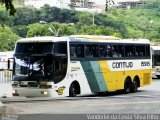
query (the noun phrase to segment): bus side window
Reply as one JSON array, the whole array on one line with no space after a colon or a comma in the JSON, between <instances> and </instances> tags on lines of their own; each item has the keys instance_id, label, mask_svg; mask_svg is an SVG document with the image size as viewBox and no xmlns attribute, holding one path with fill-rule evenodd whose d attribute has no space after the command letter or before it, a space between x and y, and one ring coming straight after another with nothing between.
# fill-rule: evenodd
<instances>
[{"instance_id":1,"label":"bus side window","mask_svg":"<svg viewBox=\"0 0 160 120\"><path fill-rule=\"evenodd\" d=\"M79 58L83 58L84 56L84 45L82 44L77 44L77 57Z\"/></svg>"},{"instance_id":2,"label":"bus side window","mask_svg":"<svg viewBox=\"0 0 160 120\"><path fill-rule=\"evenodd\" d=\"M112 48L113 54L113 58L118 58L118 46L117 45L113 45Z\"/></svg>"},{"instance_id":3,"label":"bus side window","mask_svg":"<svg viewBox=\"0 0 160 120\"><path fill-rule=\"evenodd\" d=\"M138 57L144 57L145 55L145 46L143 45L140 45L136 46L136 53Z\"/></svg>"},{"instance_id":4,"label":"bus side window","mask_svg":"<svg viewBox=\"0 0 160 120\"><path fill-rule=\"evenodd\" d=\"M99 50L98 45L92 45L93 58L94 57L99 57Z\"/></svg>"},{"instance_id":5,"label":"bus side window","mask_svg":"<svg viewBox=\"0 0 160 120\"><path fill-rule=\"evenodd\" d=\"M112 57L112 54L111 45L100 45L100 57Z\"/></svg>"},{"instance_id":6,"label":"bus side window","mask_svg":"<svg viewBox=\"0 0 160 120\"><path fill-rule=\"evenodd\" d=\"M106 46L104 45L100 45L100 57L106 57L107 55L105 50Z\"/></svg>"},{"instance_id":7,"label":"bus side window","mask_svg":"<svg viewBox=\"0 0 160 120\"><path fill-rule=\"evenodd\" d=\"M124 57L124 46L122 45L118 45L118 57Z\"/></svg>"},{"instance_id":8,"label":"bus side window","mask_svg":"<svg viewBox=\"0 0 160 120\"><path fill-rule=\"evenodd\" d=\"M92 58L93 57L92 50L92 46L90 45L86 45L85 48L85 56L88 58Z\"/></svg>"},{"instance_id":9,"label":"bus side window","mask_svg":"<svg viewBox=\"0 0 160 120\"><path fill-rule=\"evenodd\" d=\"M106 47L107 57L112 57L112 49L111 45L107 45Z\"/></svg>"},{"instance_id":10,"label":"bus side window","mask_svg":"<svg viewBox=\"0 0 160 120\"><path fill-rule=\"evenodd\" d=\"M125 57L134 57L135 55L135 46L133 45L126 45L125 48Z\"/></svg>"},{"instance_id":11,"label":"bus side window","mask_svg":"<svg viewBox=\"0 0 160 120\"><path fill-rule=\"evenodd\" d=\"M150 46L148 44L146 47L146 57L150 57Z\"/></svg>"},{"instance_id":12,"label":"bus side window","mask_svg":"<svg viewBox=\"0 0 160 120\"><path fill-rule=\"evenodd\" d=\"M76 56L76 45L70 45L70 54L71 58L75 58Z\"/></svg>"}]
</instances>

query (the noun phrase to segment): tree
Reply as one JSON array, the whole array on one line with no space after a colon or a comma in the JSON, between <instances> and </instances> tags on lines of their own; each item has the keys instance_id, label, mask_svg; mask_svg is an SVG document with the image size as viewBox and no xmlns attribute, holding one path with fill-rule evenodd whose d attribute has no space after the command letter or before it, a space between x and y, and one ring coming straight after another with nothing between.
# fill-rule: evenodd
<instances>
[{"instance_id":1,"label":"tree","mask_svg":"<svg viewBox=\"0 0 160 120\"><path fill-rule=\"evenodd\" d=\"M55 36L55 34L48 30L49 27L54 31L57 33L57 32L60 34L57 34L62 36L67 35L72 35L76 34L76 30L77 31L75 27L74 26L70 26L66 24L61 24L57 22L51 22L53 23L43 24L38 23L29 25L28 28L27 37L42 36Z\"/></svg>"},{"instance_id":2,"label":"tree","mask_svg":"<svg viewBox=\"0 0 160 120\"><path fill-rule=\"evenodd\" d=\"M49 31L48 31L47 26L43 24L37 23L34 24L30 24L28 27L27 37L31 37L40 36L46 36L48 32L51 32Z\"/></svg>"},{"instance_id":3,"label":"tree","mask_svg":"<svg viewBox=\"0 0 160 120\"><path fill-rule=\"evenodd\" d=\"M0 44L1 42L0 47L0 51L7 51L15 49L14 48L14 47L16 40L17 40L21 37L18 36L14 33L13 32L9 27L5 26L4 27L0 27Z\"/></svg>"},{"instance_id":4,"label":"tree","mask_svg":"<svg viewBox=\"0 0 160 120\"><path fill-rule=\"evenodd\" d=\"M14 15L16 11L12 2L12 0L0 0L0 3L5 4L6 10L8 10L10 14L10 15Z\"/></svg>"},{"instance_id":5,"label":"tree","mask_svg":"<svg viewBox=\"0 0 160 120\"><path fill-rule=\"evenodd\" d=\"M25 25L32 24L38 22L39 22L37 15L37 10L32 8L22 7L24 8L18 8L16 13L14 17L14 25Z\"/></svg>"},{"instance_id":6,"label":"tree","mask_svg":"<svg viewBox=\"0 0 160 120\"><path fill-rule=\"evenodd\" d=\"M28 30L28 27L24 25L16 25L18 26L14 26L13 29L15 33L21 37L25 38L27 34Z\"/></svg>"},{"instance_id":7,"label":"tree","mask_svg":"<svg viewBox=\"0 0 160 120\"><path fill-rule=\"evenodd\" d=\"M13 24L13 17L11 16L9 16L8 12L5 12L7 11L3 8L1 8L0 11L0 24L2 25L7 24L5 25L12 26Z\"/></svg>"}]
</instances>

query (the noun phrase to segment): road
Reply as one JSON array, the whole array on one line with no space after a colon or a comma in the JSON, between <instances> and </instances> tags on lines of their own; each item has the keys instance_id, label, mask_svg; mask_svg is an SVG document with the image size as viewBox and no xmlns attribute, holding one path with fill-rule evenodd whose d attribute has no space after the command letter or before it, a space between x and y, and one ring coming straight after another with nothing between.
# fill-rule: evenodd
<instances>
[{"instance_id":1,"label":"road","mask_svg":"<svg viewBox=\"0 0 160 120\"><path fill-rule=\"evenodd\" d=\"M156 114L160 113L160 107L159 109L160 103L160 80L158 79L154 79L152 83L152 85L140 88L138 92L136 93L127 94L123 94L116 92L94 95L87 96L83 96L75 98L68 98L56 99L44 101L40 101L12 102L4 103L5 106L1 107L0 106L1 114L5 113L10 114L88 114L93 113L91 114L98 113L102 114L117 113L122 113L129 114L127 113L136 114L141 114L145 113Z\"/></svg>"}]
</instances>

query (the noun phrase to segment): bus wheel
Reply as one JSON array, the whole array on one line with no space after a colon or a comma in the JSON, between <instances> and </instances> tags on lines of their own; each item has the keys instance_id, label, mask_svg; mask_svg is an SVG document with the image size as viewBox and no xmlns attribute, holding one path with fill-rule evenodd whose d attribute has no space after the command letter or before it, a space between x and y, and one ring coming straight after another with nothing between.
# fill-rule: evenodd
<instances>
[{"instance_id":1,"label":"bus wheel","mask_svg":"<svg viewBox=\"0 0 160 120\"><path fill-rule=\"evenodd\" d=\"M131 92L137 92L138 90L138 83L135 79L132 84L132 88Z\"/></svg>"},{"instance_id":2,"label":"bus wheel","mask_svg":"<svg viewBox=\"0 0 160 120\"><path fill-rule=\"evenodd\" d=\"M77 95L77 90L75 85L73 84L71 84L69 92L69 97L76 97Z\"/></svg>"},{"instance_id":3,"label":"bus wheel","mask_svg":"<svg viewBox=\"0 0 160 120\"><path fill-rule=\"evenodd\" d=\"M131 92L132 84L131 80L128 78L125 80L124 89L125 90L123 90L125 94L127 94Z\"/></svg>"}]
</instances>

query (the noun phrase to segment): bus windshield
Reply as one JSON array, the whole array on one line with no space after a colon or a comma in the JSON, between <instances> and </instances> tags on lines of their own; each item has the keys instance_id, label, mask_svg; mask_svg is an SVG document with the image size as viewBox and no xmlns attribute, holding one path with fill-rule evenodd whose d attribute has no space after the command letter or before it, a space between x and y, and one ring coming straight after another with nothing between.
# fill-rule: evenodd
<instances>
[{"instance_id":1,"label":"bus windshield","mask_svg":"<svg viewBox=\"0 0 160 120\"><path fill-rule=\"evenodd\" d=\"M67 69L67 57L66 52L67 46L64 45L67 45L63 43L55 44L54 49L53 48L53 44L46 44L42 45L37 43L35 46L35 43L30 45L30 47L28 43L27 44L23 43L24 44L19 44L19 45L16 49L14 57L13 76L13 80L24 81L53 81L56 83L62 80L65 76ZM63 49L62 47L60 52L62 53L58 53L58 47L56 46L63 46ZM23 49L22 47L23 45ZM41 46L41 50L40 48Z\"/></svg>"},{"instance_id":2,"label":"bus windshield","mask_svg":"<svg viewBox=\"0 0 160 120\"><path fill-rule=\"evenodd\" d=\"M160 66L160 50L156 50L155 52L154 50L153 59L153 66Z\"/></svg>"}]
</instances>

